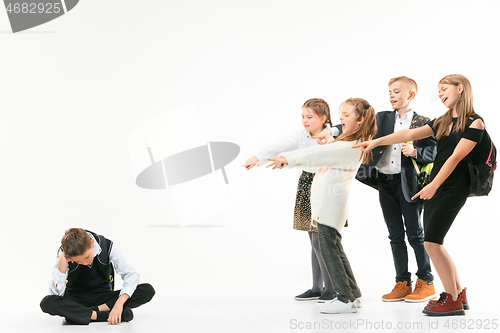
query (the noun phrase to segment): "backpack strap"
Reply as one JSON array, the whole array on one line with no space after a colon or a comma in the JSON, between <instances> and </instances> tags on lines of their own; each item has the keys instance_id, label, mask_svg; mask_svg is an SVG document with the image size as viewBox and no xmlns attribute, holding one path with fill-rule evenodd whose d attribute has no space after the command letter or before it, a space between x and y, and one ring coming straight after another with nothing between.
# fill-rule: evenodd
<instances>
[{"instance_id":1,"label":"backpack strap","mask_svg":"<svg viewBox=\"0 0 500 333\"><path fill-rule=\"evenodd\" d=\"M488 139L490 144L490 149L487 160L486 160L485 164L492 168L493 173L494 172L496 168L496 164L495 167L492 162L492 154L495 147L491 138L486 130L486 128L484 128L484 132L483 139ZM477 114L472 115L474 116L469 117L467 127L471 127L470 126L475 120L480 119L484 122L483 118Z\"/></svg>"},{"instance_id":2,"label":"backpack strap","mask_svg":"<svg viewBox=\"0 0 500 333\"><path fill-rule=\"evenodd\" d=\"M417 177L421 172L420 169L419 169L416 161L414 160L416 159L411 158L412 161L414 166L417 173Z\"/></svg>"}]
</instances>

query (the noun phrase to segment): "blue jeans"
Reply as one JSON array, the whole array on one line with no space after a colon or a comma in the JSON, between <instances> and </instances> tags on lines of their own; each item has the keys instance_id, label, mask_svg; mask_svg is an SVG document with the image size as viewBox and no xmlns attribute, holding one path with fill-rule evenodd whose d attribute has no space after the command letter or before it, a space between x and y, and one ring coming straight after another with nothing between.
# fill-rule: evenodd
<instances>
[{"instance_id":1,"label":"blue jeans","mask_svg":"<svg viewBox=\"0 0 500 333\"><path fill-rule=\"evenodd\" d=\"M425 281L433 281L433 276L431 270L430 260L424 246L424 232L421 224L422 206L420 202L414 203L410 203L405 200L402 190L401 179L396 178L392 180L379 180L378 185L380 203L388 230L396 273L396 282L405 281L411 282L411 274L408 270L408 253L405 238L405 233L409 243L413 249L416 259L418 269L416 273L417 277Z\"/></svg>"}]
</instances>

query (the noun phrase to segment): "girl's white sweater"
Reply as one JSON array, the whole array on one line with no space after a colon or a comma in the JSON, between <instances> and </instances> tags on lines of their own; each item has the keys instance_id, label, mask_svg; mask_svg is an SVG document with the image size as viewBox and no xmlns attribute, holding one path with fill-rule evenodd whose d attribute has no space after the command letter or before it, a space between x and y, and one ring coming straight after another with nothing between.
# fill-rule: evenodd
<instances>
[{"instance_id":1,"label":"girl's white sweater","mask_svg":"<svg viewBox=\"0 0 500 333\"><path fill-rule=\"evenodd\" d=\"M361 163L361 159L362 153L360 148L351 148L357 141L338 141L333 143L282 153L278 155L286 158L289 168L297 167L304 168L318 168L312 184L311 193L311 199L312 219L318 223L332 227L340 232L343 228L348 216L348 200L351 184Z\"/></svg>"}]
</instances>

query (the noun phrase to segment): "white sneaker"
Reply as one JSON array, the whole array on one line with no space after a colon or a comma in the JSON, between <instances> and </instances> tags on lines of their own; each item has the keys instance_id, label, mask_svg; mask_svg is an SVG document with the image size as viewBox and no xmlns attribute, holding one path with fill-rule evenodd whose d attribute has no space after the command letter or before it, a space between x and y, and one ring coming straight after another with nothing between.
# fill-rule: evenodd
<instances>
[{"instance_id":1,"label":"white sneaker","mask_svg":"<svg viewBox=\"0 0 500 333\"><path fill-rule=\"evenodd\" d=\"M357 308L361 308L362 307L361 296L360 298L356 298L354 302L356 304Z\"/></svg>"},{"instance_id":2,"label":"white sneaker","mask_svg":"<svg viewBox=\"0 0 500 333\"><path fill-rule=\"evenodd\" d=\"M356 301L354 302L349 301L348 303L344 303L340 301L336 298L330 302L325 303L324 305L320 307L319 311L322 313L334 314L345 313L356 313L357 311Z\"/></svg>"}]
</instances>

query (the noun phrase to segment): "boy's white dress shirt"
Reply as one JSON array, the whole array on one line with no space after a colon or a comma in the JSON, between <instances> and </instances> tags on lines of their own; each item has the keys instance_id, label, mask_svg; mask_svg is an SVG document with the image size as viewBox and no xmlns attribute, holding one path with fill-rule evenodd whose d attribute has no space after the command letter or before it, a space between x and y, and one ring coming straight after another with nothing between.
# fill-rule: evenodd
<instances>
[{"instance_id":1,"label":"boy's white dress shirt","mask_svg":"<svg viewBox=\"0 0 500 333\"><path fill-rule=\"evenodd\" d=\"M115 273L120 275L123 280L123 285L120 292L120 295L125 294L132 296L139 282L140 275L133 269L128 261L123 257L118 249L113 245L110 252L109 260L113 263ZM49 295L57 295L61 296L64 294L66 287L68 275L68 267L65 274L61 273L58 268L59 258L56 258L56 261L52 271L52 279L49 286ZM94 258L101 253L101 248L96 240L95 240L92 234L88 233L92 240L94 239L93 252L94 250ZM58 254L63 251L59 250Z\"/></svg>"}]
</instances>

